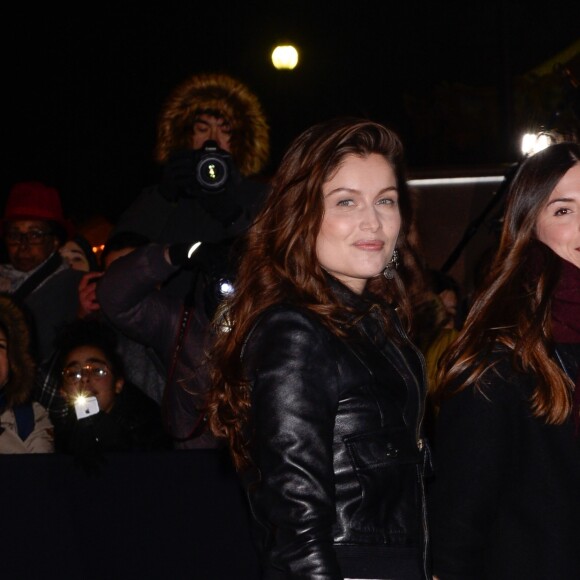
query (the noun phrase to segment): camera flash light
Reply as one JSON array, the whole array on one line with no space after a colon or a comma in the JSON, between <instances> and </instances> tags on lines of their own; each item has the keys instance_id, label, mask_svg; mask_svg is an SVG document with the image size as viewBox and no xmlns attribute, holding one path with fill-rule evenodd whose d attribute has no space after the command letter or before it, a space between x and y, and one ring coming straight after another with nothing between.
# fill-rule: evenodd
<instances>
[{"instance_id":1,"label":"camera flash light","mask_svg":"<svg viewBox=\"0 0 580 580\"><path fill-rule=\"evenodd\" d=\"M88 397L83 395L78 395L74 402L74 406L77 419L83 419L99 413L99 406L96 397L92 396Z\"/></svg>"}]
</instances>

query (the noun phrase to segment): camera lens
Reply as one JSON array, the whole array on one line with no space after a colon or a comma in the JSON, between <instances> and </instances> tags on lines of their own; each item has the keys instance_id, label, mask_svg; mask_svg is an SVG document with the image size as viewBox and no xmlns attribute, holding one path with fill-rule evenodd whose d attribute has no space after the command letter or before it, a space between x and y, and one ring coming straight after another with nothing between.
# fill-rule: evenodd
<instances>
[{"instance_id":1,"label":"camera lens","mask_svg":"<svg viewBox=\"0 0 580 580\"><path fill-rule=\"evenodd\" d=\"M228 179L228 168L226 162L220 157L210 154L203 157L197 167L197 179L204 190L215 191L221 189Z\"/></svg>"}]
</instances>

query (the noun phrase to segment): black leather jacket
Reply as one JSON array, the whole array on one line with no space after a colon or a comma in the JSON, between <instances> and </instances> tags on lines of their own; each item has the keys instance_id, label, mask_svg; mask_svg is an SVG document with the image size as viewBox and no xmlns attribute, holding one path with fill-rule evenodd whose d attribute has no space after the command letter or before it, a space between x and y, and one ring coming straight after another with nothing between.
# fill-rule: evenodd
<instances>
[{"instance_id":1,"label":"black leather jacket","mask_svg":"<svg viewBox=\"0 0 580 580\"><path fill-rule=\"evenodd\" d=\"M273 306L260 317L244 346L243 361L252 389L253 458L257 467L257 481L249 484L249 498L260 534L265 563L265 578L424 578L428 577L428 539L423 480L427 449L422 436L425 389L423 357L405 336L394 310L390 310L392 325L388 336L396 335L396 342L388 338L372 305L334 281L334 290L345 301L368 313L347 330L346 339L337 338L311 312L286 305Z\"/></svg>"}]
</instances>

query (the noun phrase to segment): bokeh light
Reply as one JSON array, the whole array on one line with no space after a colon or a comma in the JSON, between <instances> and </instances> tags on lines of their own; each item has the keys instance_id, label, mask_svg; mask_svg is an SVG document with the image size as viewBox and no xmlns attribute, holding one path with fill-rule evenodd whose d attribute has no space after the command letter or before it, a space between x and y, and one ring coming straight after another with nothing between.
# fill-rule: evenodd
<instances>
[{"instance_id":1,"label":"bokeh light","mask_svg":"<svg viewBox=\"0 0 580 580\"><path fill-rule=\"evenodd\" d=\"M279 70L283 69L286 70L292 70L298 65L299 55L297 49L291 45L278 45L273 51L271 56L274 67Z\"/></svg>"}]
</instances>

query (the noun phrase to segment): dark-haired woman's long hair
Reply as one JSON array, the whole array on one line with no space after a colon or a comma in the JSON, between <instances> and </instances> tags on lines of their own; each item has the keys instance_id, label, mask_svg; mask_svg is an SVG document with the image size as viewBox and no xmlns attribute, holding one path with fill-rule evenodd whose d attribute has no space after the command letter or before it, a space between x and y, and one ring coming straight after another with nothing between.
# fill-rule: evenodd
<instances>
[{"instance_id":1,"label":"dark-haired woman's long hair","mask_svg":"<svg viewBox=\"0 0 580 580\"><path fill-rule=\"evenodd\" d=\"M212 352L213 387L208 402L209 423L213 433L228 440L235 465L239 470L250 462L248 450L248 420L250 404L249 386L243 372L241 358L243 344L258 317L270 306L277 303L292 304L315 313L331 332L342 335L340 325L345 319L345 306L339 303L329 288L316 254L316 242L323 216L322 186L339 167L347 155L367 156L375 152L384 157L392 166L397 177L402 227L396 244L403 263L396 280L388 281L382 275L368 282L367 290L381 300L396 304L402 319L409 322L410 308L402 279L413 284L419 276L413 251L408 242L412 208L403 173L402 145L395 133L376 123L358 119L340 119L314 126L296 139L287 152L272 182L272 190L245 241L245 251L238 268L235 297L228 302L226 316L228 331L219 334Z\"/></svg>"},{"instance_id":2,"label":"dark-haired woman's long hair","mask_svg":"<svg viewBox=\"0 0 580 580\"><path fill-rule=\"evenodd\" d=\"M558 143L523 161L514 176L508 191L500 244L485 282L473 304L458 338L442 359L437 391L434 396L436 404L471 385L481 391L478 381L492 364L492 352L502 347L511 353L511 363L515 370L533 375L537 382L530 402L533 414L551 424L560 424L570 415L572 382L550 355L553 344L551 329L551 311L552 297L560 276L561 260L554 252L536 238L535 227L537 219L559 181L570 168L580 161L580 146L576 143Z\"/></svg>"},{"instance_id":3,"label":"dark-haired woman's long hair","mask_svg":"<svg viewBox=\"0 0 580 580\"><path fill-rule=\"evenodd\" d=\"M36 372L36 363L31 352L31 340L29 322L26 314L9 295L2 293L0 297L0 328L6 336L7 342L7 355L9 370L8 382L3 386L7 409L26 403L30 400L33 390Z\"/></svg>"}]
</instances>

